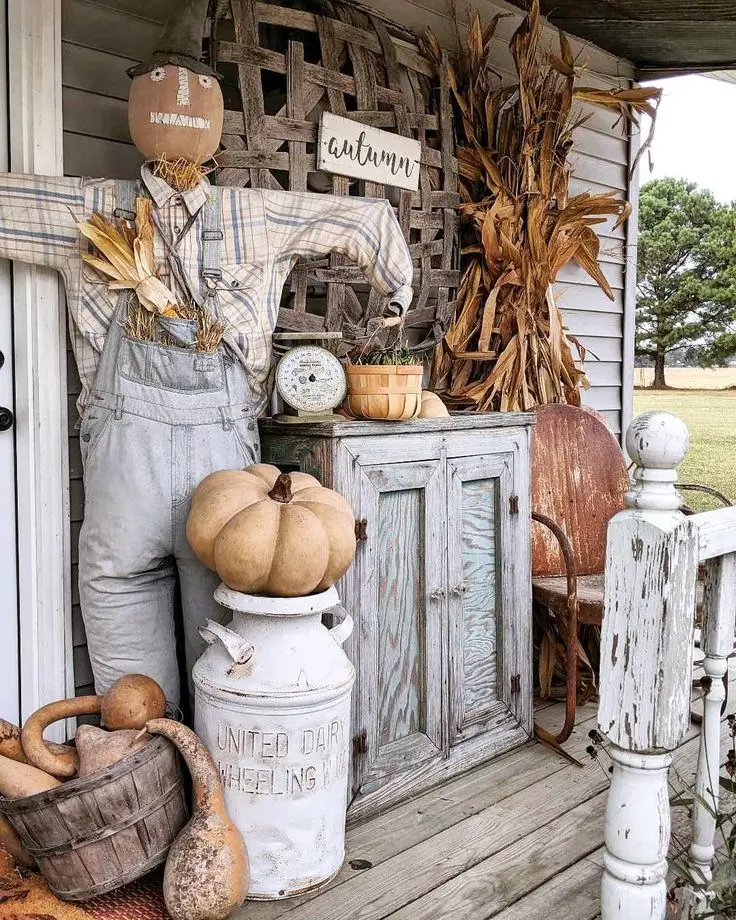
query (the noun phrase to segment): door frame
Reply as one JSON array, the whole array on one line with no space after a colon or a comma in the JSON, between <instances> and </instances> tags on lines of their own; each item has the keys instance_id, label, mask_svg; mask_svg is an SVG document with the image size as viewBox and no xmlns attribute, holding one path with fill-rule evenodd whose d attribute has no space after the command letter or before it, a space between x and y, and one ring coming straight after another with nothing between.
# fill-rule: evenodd
<instances>
[{"instance_id":1,"label":"door frame","mask_svg":"<svg viewBox=\"0 0 736 920\"><path fill-rule=\"evenodd\" d=\"M0 558L2 562L2 586L3 598L0 609L0 715L7 720L17 721L19 717L20 696L19 691L16 511L15 458L15 434L12 429L0 434L0 450L3 456L2 465L9 463L12 474L0 476L0 508L4 509L0 516ZM4 261L0 266L0 348L4 359L0 373L0 403L15 411L13 368L12 319L12 289L10 264ZM7 0L0 0L0 170L7 170L9 161L8 138L9 128L7 38Z\"/></svg>"},{"instance_id":2,"label":"door frame","mask_svg":"<svg viewBox=\"0 0 736 920\"><path fill-rule=\"evenodd\" d=\"M15 363L20 667L21 714L23 718L42 704L74 693L71 624L71 569L67 424L65 306L58 273L15 262L13 266L14 358ZM13 172L63 175L61 32L61 0L8 0L8 56L10 123L10 167ZM58 738L64 736L64 725L57 725L49 734Z\"/></svg>"}]
</instances>

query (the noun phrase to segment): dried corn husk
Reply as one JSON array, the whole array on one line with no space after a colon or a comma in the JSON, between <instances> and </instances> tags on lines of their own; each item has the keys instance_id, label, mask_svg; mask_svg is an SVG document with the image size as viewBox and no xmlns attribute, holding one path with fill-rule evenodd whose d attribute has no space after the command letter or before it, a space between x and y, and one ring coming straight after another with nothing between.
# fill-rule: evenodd
<instances>
[{"instance_id":1,"label":"dried corn husk","mask_svg":"<svg viewBox=\"0 0 736 920\"><path fill-rule=\"evenodd\" d=\"M430 388L452 404L480 410L522 410L553 402L580 403L580 389L589 385L575 359L585 359L585 349L565 330L564 319L555 298L553 285L562 267L575 259L611 299L614 295L599 263L600 243L594 227L613 217L616 228L629 218L630 206L613 192L569 196L570 164L574 130L587 120L575 107L575 101L605 106L617 112L629 124L640 113L655 114L660 90L643 88L607 92L574 86L580 71L564 33L559 33L559 54L544 50L538 0L534 1L510 43L518 79L515 86L503 86L486 64L499 16L484 27L477 13L467 35L467 51L443 72L454 99L459 142L457 153L464 238L457 312L446 336L435 351ZM438 67L443 66L439 42L430 32L426 48Z\"/></svg>"},{"instance_id":2,"label":"dried corn husk","mask_svg":"<svg viewBox=\"0 0 736 920\"><path fill-rule=\"evenodd\" d=\"M178 316L175 296L156 274L153 227L151 219L151 200L143 198L136 198L136 225L134 229L124 221L121 230L99 214L93 214L89 220L78 223L81 234L99 251L100 256L85 253L81 256L85 262L110 279L108 286L111 291L130 290L134 291L141 305L150 312L173 317Z\"/></svg>"},{"instance_id":3,"label":"dried corn husk","mask_svg":"<svg viewBox=\"0 0 736 920\"><path fill-rule=\"evenodd\" d=\"M81 256L85 262L109 279L108 286L111 291L131 291L125 322L126 333L132 337L145 341L156 341L163 345L176 346L180 345L157 328L156 315L196 321L194 348L201 352L216 352L225 334L225 329L220 320L206 312L205 308L193 303L178 303L175 294L159 279L155 262L154 229L151 217L152 203L148 198L136 198L136 226L123 220L118 227L95 212L90 219L79 224L81 234L93 244L100 255L86 253Z\"/></svg>"}]
</instances>

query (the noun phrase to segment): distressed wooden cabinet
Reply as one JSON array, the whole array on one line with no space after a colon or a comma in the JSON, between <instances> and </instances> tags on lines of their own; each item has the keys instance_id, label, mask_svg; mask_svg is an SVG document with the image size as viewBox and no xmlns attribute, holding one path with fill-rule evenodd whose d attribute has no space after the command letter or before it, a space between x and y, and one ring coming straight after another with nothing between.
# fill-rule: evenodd
<instances>
[{"instance_id":1,"label":"distressed wooden cabinet","mask_svg":"<svg viewBox=\"0 0 736 920\"><path fill-rule=\"evenodd\" d=\"M358 673L353 699L352 818L363 817L527 740L532 730L529 443L532 415L491 413L402 423L351 422L281 425L266 420L261 427L263 458L287 470L300 468L347 497L364 529L354 565L338 587L345 606L355 618L356 628L346 650Z\"/></svg>"}]
</instances>

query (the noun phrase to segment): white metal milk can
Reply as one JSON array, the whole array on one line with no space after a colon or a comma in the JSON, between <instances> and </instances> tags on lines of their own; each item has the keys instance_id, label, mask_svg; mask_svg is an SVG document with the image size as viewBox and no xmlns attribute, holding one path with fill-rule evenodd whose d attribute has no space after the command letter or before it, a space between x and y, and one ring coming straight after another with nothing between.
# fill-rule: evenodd
<instances>
[{"instance_id":1,"label":"white metal milk can","mask_svg":"<svg viewBox=\"0 0 736 920\"><path fill-rule=\"evenodd\" d=\"M321 624L321 614L332 609L343 613L335 587L317 595L288 599L243 595L221 585L214 595L220 605L234 612L228 628L209 620L199 631L209 646L194 666L195 702L195 728L219 767L227 811L245 839L250 865L249 899L273 899L298 895L330 880L343 863L350 734L350 698L356 672L340 646L353 630L352 618L347 615L330 631Z\"/></svg>"}]
</instances>

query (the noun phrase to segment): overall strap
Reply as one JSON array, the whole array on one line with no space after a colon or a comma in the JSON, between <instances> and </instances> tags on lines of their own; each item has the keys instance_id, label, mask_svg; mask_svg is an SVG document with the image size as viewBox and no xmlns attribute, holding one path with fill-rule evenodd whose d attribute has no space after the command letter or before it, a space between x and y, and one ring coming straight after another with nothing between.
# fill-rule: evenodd
<instances>
[{"instance_id":1,"label":"overall strap","mask_svg":"<svg viewBox=\"0 0 736 920\"><path fill-rule=\"evenodd\" d=\"M140 182L136 180L123 180L119 179L115 181L115 208L113 214L114 218L123 219L129 221L135 221L136 217L136 199L140 193Z\"/></svg>"},{"instance_id":2,"label":"overall strap","mask_svg":"<svg viewBox=\"0 0 736 920\"><path fill-rule=\"evenodd\" d=\"M221 265L224 234L222 227L222 187L212 186L209 196L202 213L202 232L201 236L202 244L201 291L204 297L210 292L214 292L222 277Z\"/></svg>"},{"instance_id":3,"label":"overall strap","mask_svg":"<svg viewBox=\"0 0 736 920\"><path fill-rule=\"evenodd\" d=\"M122 290L118 296L116 306L108 328L93 387L93 401L95 393L117 393L117 360L120 344L124 336L124 325L131 292ZM115 180L115 206L112 217L133 222L136 218L136 198L141 194L139 182L132 180Z\"/></svg>"}]
</instances>

